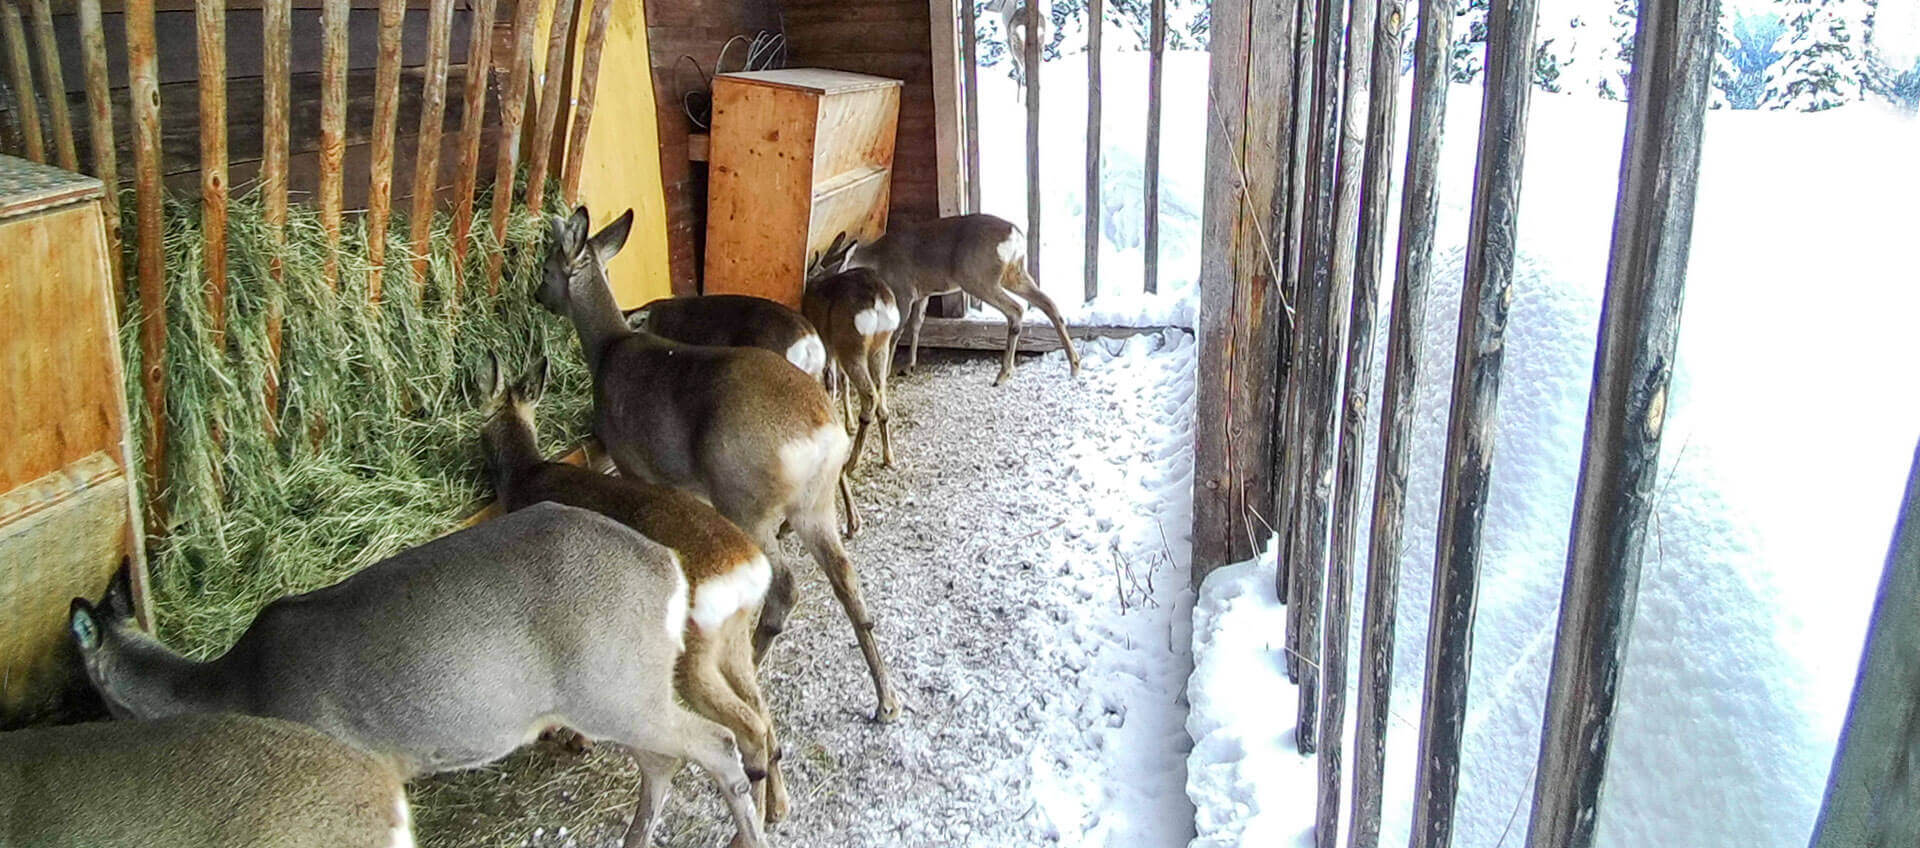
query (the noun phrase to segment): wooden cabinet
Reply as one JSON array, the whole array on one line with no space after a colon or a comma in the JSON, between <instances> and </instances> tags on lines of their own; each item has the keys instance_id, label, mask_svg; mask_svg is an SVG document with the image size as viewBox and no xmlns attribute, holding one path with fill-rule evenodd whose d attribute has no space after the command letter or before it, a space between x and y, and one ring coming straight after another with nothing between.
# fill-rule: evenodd
<instances>
[{"instance_id":1,"label":"wooden cabinet","mask_svg":"<svg viewBox=\"0 0 1920 848\"><path fill-rule=\"evenodd\" d=\"M885 231L901 84L898 80L826 69L788 69L720 75L714 79L712 128L709 157L709 201L704 292L759 295L798 308L808 256L826 247L840 231L868 241Z\"/></svg>"},{"instance_id":2,"label":"wooden cabinet","mask_svg":"<svg viewBox=\"0 0 1920 848\"><path fill-rule=\"evenodd\" d=\"M73 597L99 598L124 556L132 557L136 602L144 616L144 575L122 362L101 205L102 187L96 179L0 155L0 728L54 711L68 687L85 684L70 677L69 603Z\"/></svg>"}]
</instances>

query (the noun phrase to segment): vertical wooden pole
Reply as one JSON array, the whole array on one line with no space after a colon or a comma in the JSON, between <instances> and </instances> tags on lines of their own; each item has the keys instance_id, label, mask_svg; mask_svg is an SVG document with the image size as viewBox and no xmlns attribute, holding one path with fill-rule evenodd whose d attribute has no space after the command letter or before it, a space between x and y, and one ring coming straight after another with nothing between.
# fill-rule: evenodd
<instances>
[{"instance_id":1,"label":"vertical wooden pole","mask_svg":"<svg viewBox=\"0 0 1920 848\"><path fill-rule=\"evenodd\" d=\"M284 246L288 201L289 100L291 51L290 40L291 0L264 0L262 7L263 75L263 161L259 189L263 204L263 218L276 253L269 263L269 272L277 283L285 280L279 249ZM263 404L269 431L273 432L276 426L280 377L284 291L268 299L265 328L269 347L270 365Z\"/></svg>"},{"instance_id":2,"label":"vertical wooden pole","mask_svg":"<svg viewBox=\"0 0 1920 848\"><path fill-rule=\"evenodd\" d=\"M1422 341L1437 203L1438 166L1449 77L1450 33L1453 16L1452 0L1420 0L1409 135L1389 334L1376 469L1357 701L1350 848L1378 848L1395 641L1395 620L1415 390L1423 353ZM1399 0L1389 0L1376 59L1388 58L1386 33L1401 9ZM1398 87L1375 76L1377 102L1396 96ZM1372 138L1381 140L1382 166L1390 155L1391 134L1375 127ZM1391 56L1397 71L1398 53Z\"/></svg>"},{"instance_id":3,"label":"vertical wooden pole","mask_svg":"<svg viewBox=\"0 0 1920 848\"><path fill-rule=\"evenodd\" d=\"M104 184L103 207L108 250L116 305L123 304L126 294L124 286L124 260L121 249L119 179L110 85L104 31L99 0L79 0L76 4L81 37L89 118L89 137L93 160L93 172Z\"/></svg>"},{"instance_id":4,"label":"vertical wooden pole","mask_svg":"<svg viewBox=\"0 0 1920 848\"><path fill-rule=\"evenodd\" d=\"M1040 114L1044 32L1040 7L1043 0L1024 0L1027 35L1025 42L1025 77L1027 116L1026 139L1027 179L1027 264L1029 273L1037 280L1040 276L1042 195L1040 183Z\"/></svg>"},{"instance_id":5,"label":"vertical wooden pole","mask_svg":"<svg viewBox=\"0 0 1920 848\"><path fill-rule=\"evenodd\" d=\"M126 31L135 161L137 274L141 311L142 385L147 404L148 428L146 439L148 518L150 530L165 527L163 497L166 487L166 308L162 246L162 146L154 8L154 0L126 0L124 19Z\"/></svg>"},{"instance_id":6,"label":"vertical wooden pole","mask_svg":"<svg viewBox=\"0 0 1920 848\"><path fill-rule=\"evenodd\" d=\"M1166 38L1166 17L1165 0L1151 0L1150 46L1148 70L1147 117L1144 170L1143 241L1143 291L1149 295L1157 292L1159 245L1161 120L1162 110L1164 46Z\"/></svg>"},{"instance_id":7,"label":"vertical wooden pole","mask_svg":"<svg viewBox=\"0 0 1920 848\"><path fill-rule=\"evenodd\" d=\"M570 205L578 202L578 189L594 107L602 52L610 18L612 0L595 0L588 26L582 61L582 71L573 124L567 147L566 163L562 182L564 199Z\"/></svg>"},{"instance_id":8,"label":"vertical wooden pole","mask_svg":"<svg viewBox=\"0 0 1920 848\"><path fill-rule=\"evenodd\" d=\"M453 252L452 260L453 290L448 293L449 303L457 303L464 276L464 262L468 250L475 192L477 184L491 50L490 35L495 14L495 0L473 0L470 11L470 25L460 141L462 154L456 184L452 230Z\"/></svg>"},{"instance_id":9,"label":"vertical wooden pole","mask_svg":"<svg viewBox=\"0 0 1920 848\"><path fill-rule=\"evenodd\" d=\"M529 173L526 192L526 205L537 214L542 208L547 174L549 169L553 135L563 94L568 47L576 0L554 0L544 78L530 148Z\"/></svg>"},{"instance_id":10,"label":"vertical wooden pole","mask_svg":"<svg viewBox=\"0 0 1920 848\"><path fill-rule=\"evenodd\" d=\"M381 300L385 265L385 253L392 194L393 170L398 115L401 48L406 0L379 0L379 51L377 60L368 206L366 218L369 262L368 297L372 304Z\"/></svg>"},{"instance_id":11,"label":"vertical wooden pole","mask_svg":"<svg viewBox=\"0 0 1920 848\"><path fill-rule=\"evenodd\" d=\"M969 213L981 212L981 174L978 91L978 54L977 19L974 0L959 0L963 13L963 70L964 74L966 185L967 202L965 211Z\"/></svg>"},{"instance_id":12,"label":"vertical wooden pole","mask_svg":"<svg viewBox=\"0 0 1920 848\"><path fill-rule=\"evenodd\" d=\"M428 253L436 190L438 185L440 145L445 111L447 74L449 65L452 0L433 0L429 14L428 42L413 186L410 237L417 297L423 295L428 275Z\"/></svg>"},{"instance_id":13,"label":"vertical wooden pole","mask_svg":"<svg viewBox=\"0 0 1920 848\"><path fill-rule=\"evenodd\" d=\"M958 31L960 24L959 6L973 0L927 0L930 25L930 46L935 128L935 151L938 210L941 218L962 214L966 203L965 187L967 180L964 146L964 113L960 48L963 41Z\"/></svg>"},{"instance_id":14,"label":"vertical wooden pole","mask_svg":"<svg viewBox=\"0 0 1920 848\"><path fill-rule=\"evenodd\" d=\"M1913 766L1920 746L1920 711L1914 704L1920 688L1920 665L1912 661L1920 651L1920 456L1916 455L1867 630L1866 640L1851 699L1811 841L1810 848L1854 848L1858 846L1900 846L1920 844L1920 774Z\"/></svg>"},{"instance_id":15,"label":"vertical wooden pole","mask_svg":"<svg viewBox=\"0 0 1920 848\"><path fill-rule=\"evenodd\" d=\"M35 42L41 64L41 77L47 90L53 137L60 167L77 172L79 168L63 73L60 63L49 0L31 0Z\"/></svg>"},{"instance_id":16,"label":"vertical wooden pole","mask_svg":"<svg viewBox=\"0 0 1920 848\"><path fill-rule=\"evenodd\" d=\"M533 48L538 0L516 0L507 88L503 95L502 121L499 136L491 216L491 230L496 245L504 245L509 213L514 196L514 180L526 100L530 84L531 70L530 59ZM498 290L504 250L489 251L487 266L490 293Z\"/></svg>"},{"instance_id":17,"label":"vertical wooden pole","mask_svg":"<svg viewBox=\"0 0 1920 848\"><path fill-rule=\"evenodd\" d=\"M1682 304L1710 74L1716 56L1718 3L1681 0L1640 0L1618 199L1581 466L1527 844L1533 848L1586 848L1593 844L1594 824L1608 756L1619 674L1631 631Z\"/></svg>"},{"instance_id":18,"label":"vertical wooden pole","mask_svg":"<svg viewBox=\"0 0 1920 848\"><path fill-rule=\"evenodd\" d=\"M323 41L321 139L318 185L321 223L328 240L328 248L323 267L323 278L329 287L337 287L339 273L345 138L349 0L325 0L322 12Z\"/></svg>"},{"instance_id":19,"label":"vertical wooden pole","mask_svg":"<svg viewBox=\"0 0 1920 848\"><path fill-rule=\"evenodd\" d=\"M1414 844L1420 848L1440 848L1451 843L1470 670L1472 629L1477 599L1482 522L1488 499L1505 328L1510 295L1532 65L1537 0L1493 0L1489 13L1485 91L1463 285L1431 610L1413 821Z\"/></svg>"},{"instance_id":20,"label":"vertical wooden pole","mask_svg":"<svg viewBox=\"0 0 1920 848\"><path fill-rule=\"evenodd\" d=\"M0 0L0 27L4 27L9 56L9 80L19 104L19 113L27 157L32 161L42 163L46 161L37 95L32 73L22 17L17 0Z\"/></svg>"},{"instance_id":21,"label":"vertical wooden pole","mask_svg":"<svg viewBox=\"0 0 1920 848\"><path fill-rule=\"evenodd\" d=\"M1309 156L1313 144L1314 90L1318 83L1315 45L1318 0L1300 0L1296 6L1296 39L1292 50L1293 100L1288 119L1289 181L1280 202L1285 204L1276 222L1282 227L1282 286L1296 312L1285 326L1282 355L1283 378L1273 426L1276 454L1274 511L1277 534L1276 596L1287 605L1287 623L1282 660L1291 682L1298 681L1297 630L1297 589L1291 563L1299 500L1298 465L1302 447L1298 440L1307 309L1303 231L1310 199L1309 186L1316 173Z\"/></svg>"},{"instance_id":22,"label":"vertical wooden pole","mask_svg":"<svg viewBox=\"0 0 1920 848\"><path fill-rule=\"evenodd\" d=\"M1104 0L1089 0L1087 64L1088 82L1085 166L1086 170L1084 216L1085 244L1083 300L1090 302L1097 297L1102 211L1101 192L1102 158L1101 134L1102 130L1102 104L1101 75L1103 59L1102 36L1104 17Z\"/></svg>"},{"instance_id":23,"label":"vertical wooden pole","mask_svg":"<svg viewBox=\"0 0 1920 848\"><path fill-rule=\"evenodd\" d=\"M223 348L224 342L227 281L227 208L228 204L226 94L225 0L195 0L195 15L197 39L203 257L206 285L205 297L210 318L210 339L216 350Z\"/></svg>"}]
</instances>

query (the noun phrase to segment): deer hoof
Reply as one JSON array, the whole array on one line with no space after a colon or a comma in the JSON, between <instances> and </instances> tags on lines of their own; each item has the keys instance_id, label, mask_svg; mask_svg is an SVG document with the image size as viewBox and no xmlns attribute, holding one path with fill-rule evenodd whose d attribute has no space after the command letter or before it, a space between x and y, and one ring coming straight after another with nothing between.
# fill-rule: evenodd
<instances>
[{"instance_id":1,"label":"deer hoof","mask_svg":"<svg viewBox=\"0 0 1920 848\"><path fill-rule=\"evenodd\" d=\"M878 706L872 720L880 724L889 724L895 722L900 716L901 708L897 701L889 699Z\"/></svg>"}]
</instances>

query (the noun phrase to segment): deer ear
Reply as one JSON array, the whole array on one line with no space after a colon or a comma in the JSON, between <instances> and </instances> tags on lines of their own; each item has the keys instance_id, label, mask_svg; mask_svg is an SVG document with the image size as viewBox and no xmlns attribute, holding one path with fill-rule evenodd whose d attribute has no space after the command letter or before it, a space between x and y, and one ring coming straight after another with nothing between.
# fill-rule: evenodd
<instances>
[{"instance_id":1,"label":"deer ear","mask_svg":"<svg viewBox=\"0 0 1920 848\"><path fill-rule=\"evenodd\" d=\"M85 599L77 597L71 600L69 628L76 644L83 653L95 650L100 645L102 629L92 605Z\"/></svg>"},{"instance_id":2,"label":"deer ear","mask_svg":"<svg viewBox=\"0 0 1920 848\"><path fill-rule=\"evenodd\" d=\"M492 402L501 392L503 380L500 371L497 355L490 351L477 360L472 378L472 388L480 396L483 406Z\"/></svg>"},{"instance_id":3,"label":"deer ear","mask_svg":"<svg viewBox=\"0 0 1920 848\"><path fill-rule=\"evenodd\" d=\"M593 236L588 243L597 261L603 264L609 262L622 249L630 234L634 216L632 209L628 210Z\"/></svg>"},{"instance_id":4,"label":"deer ear","mask_svg":"<svg viewBox=\"0 0 1920 848\"><path fill-rule=\"evenodd\" d=\"M531 364L519 383L518 390L520 395L526 402L531 403L537 402L544 392L549 376L549 362L546 356L542 355Z\"/></svg>"},{"instance_id":5,"label":"deer ear","mask_svg":"<svg viewBox=\"0 0 1920 848\"><path fill-rule=\"evenodd\" d=\"M840 258L838 271L844 271L851 267L854 255L856 250L861 243L857 240L850 240L846 245Z\"/></svg>"},{"instance_id":6,"label":"deer ear","mask_svg":"<svg viewBox=\"0 0 1920 848\"><path fill-rule=\"evenodd\" d=\"M131 567L129 558L123 557L120 568L110 582L104 595L102 605L106 614L116 620L132 618L134 614L130 571Z\"/></svg>"}]
</instances>

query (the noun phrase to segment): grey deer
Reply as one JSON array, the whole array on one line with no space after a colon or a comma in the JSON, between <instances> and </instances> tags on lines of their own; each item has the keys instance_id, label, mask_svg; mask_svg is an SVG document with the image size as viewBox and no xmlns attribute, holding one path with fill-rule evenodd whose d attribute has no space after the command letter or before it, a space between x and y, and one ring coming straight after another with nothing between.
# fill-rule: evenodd
<instances>
[{"instance_id":1,"label":"grey deer","mask_svg":"<svg viewBox=\"0 0 1920 848\"><path fill-rule=\"evenodd\" d=\"M179 716L151 721L110 721L0 733L0 845L42 848L409 848L415 845L409 806L400 777L387 765L309 727L282 720L223 714Z\"/></svg>"},{"instance_id":2,"label":"grey deer","mask_svg":"<svg viewBox=\"0 0 1920 848\"><path fill-rule=\"evenodd\" d=\"M87 675L115 716L142 719L230 711L303 722L374 756L404 778L473 767L497 760L555 725L629 749L649 779L624 842L631 848L648 844L674 767L689 758L713 776L738 828L736 848L763 845L761 822L752 805L750 781L731 732L677 704L672 681L685 639L687 585L670 551L603 515L557 504L541 504L479 524L378 562L335 585L269 603L225 655L202 663L177 654L133 624L123 573L99 609L82 599L72 601L71 626Z\"/></svg>"},{"instance_id":3,"label":"grey deer","mask_svg":"<svg viewBox=\"0 0 1920 848\"><path fill-rule=\"evenodd\" d=\"M908 305L907 332L911 339L907 368L916 367L919 338L929 297L962 290L1002 312L1008 322L1007 342L1000 372L993 382L998 386L1012 375L1026 302L1038 307L1053 325L1068 356L1071 374L1078 376L1079 357L1056 306L1027 271L1025 237L1011 222L990 215L974 214L893 226L885 235L871 243L855 245L847 260L849 267L872 268L891 288L898 303Z\"/></svg>"},{"instance_id":4,"label":"grey deer","mask_svg":"<svg viewBox=\"0 0 1920 848\"><path fill-rule=\"evenodd\" d=\"M754 638L756 656L762 656L784 626L798 593L790 570L778 556L777 533L783 521L791 526L820 565L850 621L873 680L878 702L876 720L895 720L900 710L854 568L840 540L833 495L848 453L848 438L822 386L778 355L760 348L691 346L629 328L614 302L605 265L623 247L632 226L632 210L589 238L587 209L580 207L569 218L553 217L544 275L535 297L547 308L572 320L594 384L593 430L622 474L688 490L746 531L772 560L773 577Z\"/></svg>"},{"instance_id":5,"label":"grey deer","mask_svg":"<svg viewBox=\"0 0 1920 848\"><path fill-rule=\"evenodd\" d=\"M495 493L509 512L547 501L588 509L615 519L672 550L688 585L686 647L679 660L675 682L679 695L696 712L729 728L739 743L748 773L764 772L765 780L754 780L755 801L767 824L784 819L790 802L778 766L779 750L772 719L759 687L752 647L753 632L770 579L770 565L758 546L730 521L685 492L644 481L610 476L580 466L544 460L535 441L535 407L548 379L547 359L541 357L509 387L495 357L489 356L478 371L476 384L488 397L481 432L483 453ZM650 791L653 776L643 772L643 792Z\"/></svg>"}]
</instances>

